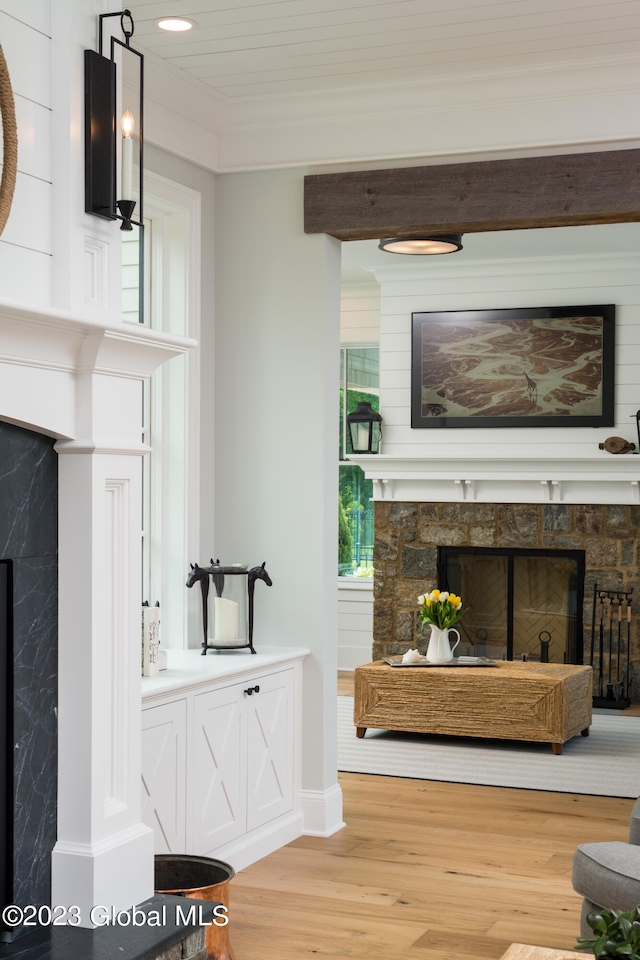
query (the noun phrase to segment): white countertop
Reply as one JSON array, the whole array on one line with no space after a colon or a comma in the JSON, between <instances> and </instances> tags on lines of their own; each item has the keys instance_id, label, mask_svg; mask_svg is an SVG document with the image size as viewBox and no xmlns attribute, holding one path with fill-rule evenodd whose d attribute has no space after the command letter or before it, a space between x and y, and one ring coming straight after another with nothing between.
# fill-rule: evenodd
<instances>
[{"instance_id":1,"label":"white countertop","mask_svg":"<svg viewBox=\"0 0 640 960\"><path fill-rule=\"evenodd\" d=\"M226 678L233 679L262 672L274 666L280 666L304 659L310 652L309 648L297 647L261 647L256 654L252 654L248 648L221 652L209 650L206 656L202 656L201 648L186 650L169 649L167 653L168 661L168 669L153 677L143 677L141 681L143 702L176 691L193 688Z\"/></svg>"}]
</instances>

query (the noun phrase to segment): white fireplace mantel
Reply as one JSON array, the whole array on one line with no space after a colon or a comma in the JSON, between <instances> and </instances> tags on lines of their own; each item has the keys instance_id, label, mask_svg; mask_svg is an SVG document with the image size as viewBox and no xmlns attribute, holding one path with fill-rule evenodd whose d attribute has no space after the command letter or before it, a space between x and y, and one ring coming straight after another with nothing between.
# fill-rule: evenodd
<instances>
[{"instance_id":1,"label":"white fireplace mantel","mask_svg":"<svg viewBox=\"0 0 640 960\"><path fill-rule=\"evenodd\" d=\"M95 434L96 428L109 438L117 434L122 442L122 427L138 442L140 435L140 417L131 415L130 404L136 402L139 382L147 378L165 361L188 352L196 346L196 340L155 331L144 325L101 320L89 316L69 314L52 308L36 309L0 299L0 371L2 378L0 393L0 418L63 439L87 439L87 411L95 406L96 398L87 396L87 379L96 376L107 384L106 391L111 393L109 380L115 378L119 384L115 406L111 400L105 404L109 423L90 425Z\"/></svg>"},{"instance_id":2,"label":"white fireplace mantel","mask_svg":"<svg viewBox=\"0 0 640 960\"><path fill-rule=\"evenodd\" d=\"M144 326L65 313L55 309L35 309L0 300L0 419L55 438L58 455L58 786L57 841L51 856L52 904L78 910L82 926L92 926L91 906L101 904L125 911L153 894L154 835L142 821L140 787L141 756L140 703L140 590L142 507L142 458L149 449L142 441L142 383L166 361L185 355L197 345L195 340L154 331Z\"/></svg>"},{"instance_id":3,"label":"white fireplace mantel","mask_svg":"<svg viewBox=\"0 0 640 960\"><path fill-rule=\"evenodd\" d=\"M387 455L352 455L348 459L361 467L367 479L373 480L373 499L377 501L408 502L443 502L466 501L502 503L574 503L631 504L640 503L640 456L634 454L612 455L603 451L600 455L568 459L553 458L511 459L502 457L464 458L431 458Z\"/></svg>"}]
</instances>

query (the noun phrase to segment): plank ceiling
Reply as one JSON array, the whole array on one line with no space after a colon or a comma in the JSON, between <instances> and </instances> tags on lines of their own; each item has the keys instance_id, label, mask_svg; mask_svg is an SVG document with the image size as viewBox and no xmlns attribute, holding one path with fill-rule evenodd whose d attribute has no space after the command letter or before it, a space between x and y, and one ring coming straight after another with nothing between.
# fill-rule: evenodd
<instances>
[{"instance_id":1,"label":"plank ceiling","mask_svg":"<svg viewBox=\"0 0 640 960\"><path fill-rule=\"evenodd\" d=\"M604 59L636 59L640 54L640 0L404 0L129 0L136 27L133 41L230 99L349 92L410 82L432 82L528 69L541 70L569 62L587 64ZM189 34L168 34L158 29L156 18L172 15L188 17L198 24Z\"/></svg>"}]
</instances>

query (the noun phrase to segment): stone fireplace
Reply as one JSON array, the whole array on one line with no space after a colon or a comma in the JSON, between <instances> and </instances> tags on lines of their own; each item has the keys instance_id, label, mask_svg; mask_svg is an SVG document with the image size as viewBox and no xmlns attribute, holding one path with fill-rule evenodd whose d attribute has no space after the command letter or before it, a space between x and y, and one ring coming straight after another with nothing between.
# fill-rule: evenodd
<instances>
[{"instance_id":1,"label":"stone fireplace","mask_svg":"<svg viewBox=\"0 0 640 960\"><path fill-rule=\"evenodd\" d=\"M632 592L629 686L633 700L640 698L640 545L640 502L637 457L600 454L582 457L514 460L490 456L470 459L384 455L353 457L373 483L375 510L375 557L373 659L402 653L423 639L419 633L417 595L438 586L439 547L522 548L584 553L584 575L582 611L583 660L589 663L592 623L593 589Z\"/></svg>"}]
</instances>

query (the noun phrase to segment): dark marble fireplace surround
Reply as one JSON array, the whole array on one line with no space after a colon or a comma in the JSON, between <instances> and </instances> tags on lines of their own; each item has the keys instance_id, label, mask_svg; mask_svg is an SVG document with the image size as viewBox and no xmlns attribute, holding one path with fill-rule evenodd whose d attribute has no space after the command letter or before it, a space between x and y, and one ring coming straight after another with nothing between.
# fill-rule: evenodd
<instances>
[{"instance_id":1,"label":"dark marble fireplace surround","mask_svg":"<svg viewBox=\"0 0 640 960\"><path fill-rule=\"evenodd\" d=\"M640 699L640 638L638 628L640 617L640 505L560 504L499 504L476 502L392 502L376 501L375 506L375 533L374 630L373 659L405 653L418 639L417 595L437 586L438 546L538 548L564 550L585 550L584 650L587 657L590 649L591 610L594 583L606 590L633 590L633 617L631 643L631 689L634 701Z\"/></svg>"},{"instance_id":2,"label":"dark marble fireplace surround","mask_svg":"<svg viewBox=\"0 0 640 960\"><path fill-rule=\"evenodd\" d=\"M13 582L13 659L12 670L13 700L13 734L8 753L9 794L8 803L13 835L6 838L10 878L9 901L21 905L50 903L50 854L56 838L57 745L57 456L53 448L54 440L7 423L0 423L0 558L12 560Z\"/></svg>"},{"instance_id":3,"label":"dark marble fireplace surround","mask_svg":"<svg viewBox=\"0 0 640 960\"><path fill-rule=\"evenodd\" d=\"M11 828L2 836L10 887L5 898L21 907L51 904L51 853L56 840L57 814L58 568L57 551L58 525L58 458L53 439L0 421L0 559L11 559L13 602L13 658L10 681L14 691L6 713L11 713L12 737L7 745L9 792L8 803ZM156 895L138 907L146 912L167 909L168 922L162 926L105 926L93 930L67 926L41 926L8 931L0 926L0 960L54 960L72 956L79 960L109 960L116 955L124 960L206 960L203 927L173 923L176 903L186 911L191 904L203 909L205 922L210 919L215 904L163 895ZM0 683L0 697L4 696L4 685Z\"/></svg>"}]
</instances>

